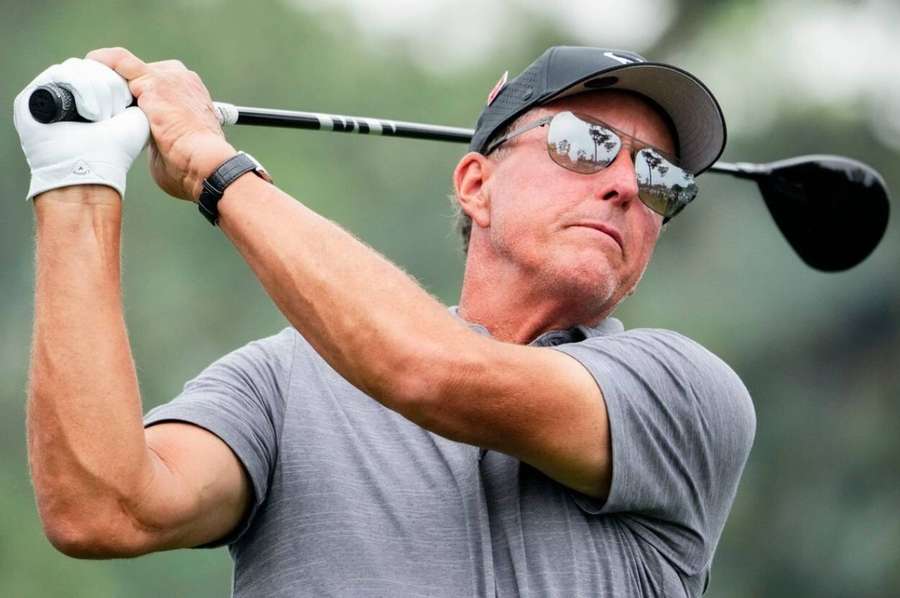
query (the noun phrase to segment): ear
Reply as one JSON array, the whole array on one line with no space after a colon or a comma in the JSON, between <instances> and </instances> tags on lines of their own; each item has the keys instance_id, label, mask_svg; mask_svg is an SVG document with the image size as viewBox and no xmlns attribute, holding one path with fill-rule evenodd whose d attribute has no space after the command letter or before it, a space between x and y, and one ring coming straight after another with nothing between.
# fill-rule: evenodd
<instances>
[{"instance_id":1,"label":"ear","mask_svg":"<svg viewBox=\"0 0 900 598\"><path fill-rule=\"evenodd\" d=\"M453 179L457 200L460 205L460 209L465 213L479 226L483 228L490 224L490 195L487 188L487 183L491 176L496 165L482 154L475 152L470 152L461 158L454 171Z\"/></svg>"}]
</instances>

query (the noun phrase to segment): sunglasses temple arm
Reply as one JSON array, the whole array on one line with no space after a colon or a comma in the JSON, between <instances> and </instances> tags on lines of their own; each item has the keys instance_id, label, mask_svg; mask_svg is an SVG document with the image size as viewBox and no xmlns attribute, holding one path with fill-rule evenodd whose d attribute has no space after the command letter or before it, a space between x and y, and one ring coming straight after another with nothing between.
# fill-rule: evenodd
<instances>
[{"instance_id":1,"label":"sunglasses temple arm","mask_svg":"<svg viewBox=\"0 0 900 598\"><path fill-rule=\"evenodd\" d=\"M722 162L721 161L713 164L708 171L723 174L727 174L739 178L754 180L758 180L770 173L766 165L755 164L743 162L735 163Z\"/></svg>"}]
</instances>

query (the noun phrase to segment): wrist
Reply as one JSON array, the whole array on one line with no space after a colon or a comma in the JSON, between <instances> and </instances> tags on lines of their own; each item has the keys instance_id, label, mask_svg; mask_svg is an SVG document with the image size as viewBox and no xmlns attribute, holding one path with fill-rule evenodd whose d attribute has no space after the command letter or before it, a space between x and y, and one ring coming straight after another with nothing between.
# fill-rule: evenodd
<instances>
[{"instance_id":1,"label":"wrist","mask_svg":"<svg viewBox=\"0 0 900 598\"><path fill-rule=\"evenodd\" d=\"M84 240L95 239L112 248L118 247L122 216L122 203L117 192L110 187L99 185L80 185L51 190L37 196L33 204L39 246L53 247L71 253Z\"/></svg>"},{"instance_id":2,"label":"wrist","mask_svg":"<svg viewBox=\"0 0 900 598\"><path fill-rule=\"evenodd\" d=\"M204 180L208 177L224 162L238 153L235 148L223 140L222 142L206 150L195 154L196 158L192 160L189 166L189 171L191 196L191 200L196 204L202 190Z\"/></svg>"},{"instance_id":3,"label":"wrist","mask_svg":"<svg viewBox=\"0 0 900 598\"><path fill-rule=\"evenodd\" d=\"M262 165L250 155L245 152L241 151L226 160L215 169L205 180L198 198L198 208L201 214L214 226L218 223L219 213L217 205L231 185L246 174L252 173L262 180L272 184L271 177Z\"/></svg>"},{"instance_id":4,"label":"wrist","mask_svg":"<svg viewBox=\"0 0 900 598\"><path fill-rule=\"evenodd\" d=\"M55 206L78 204L86 206L105 206L121 210L121 198L117 190L109 186L97 184L87 184L83 185L74 185L53 189L40 193L33 198L34 209L37 214L47 210L55 209Z\"/></svg>"}]
</instances>

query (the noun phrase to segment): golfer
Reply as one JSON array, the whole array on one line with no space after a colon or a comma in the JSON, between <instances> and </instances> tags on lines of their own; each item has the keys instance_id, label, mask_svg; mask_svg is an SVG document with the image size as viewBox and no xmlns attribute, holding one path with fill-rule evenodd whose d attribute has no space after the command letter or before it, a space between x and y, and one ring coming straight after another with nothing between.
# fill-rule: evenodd
<instances>
[{"instance_id":1,"label":"golfer","mask_svg":"<svg viewBox=\"0 0 900 598\"><path fill-rule=\"evenodd\" d=\"M228 546L234 561L233 593L237 596L519 596L550 597L696 596L702 593L756 431L753 405L739 377L715 355L676 331L625 328L610 314L635 289L650 260L662 227L696 196L695 176L715 162L725 145L725 122L714 96L696 77L676 67L649 62L629 51L555 46L517 77L499 82L487 99L471 144L451 175L468 250L459 306L446 308L391 262L280 189L257 162L227 142L201 79L178 61L146 63L125 49L102 49L48 68L16 98L15 121L29 166L37 237L35 319L29 391L28 449L39 511L48 538L60 551L79 558L127 557L176 548ZM120 286L120 235L126 172L149 139L151 176L167 194L190 202L233 243L292 326L273 336L252 342L219 359L191 380L176 399L142 415L140 389L125 327ZM33 86L54 81L73 91L80 115L93 122L38 124L27 109Z\"/></svg>"}]
</instances>

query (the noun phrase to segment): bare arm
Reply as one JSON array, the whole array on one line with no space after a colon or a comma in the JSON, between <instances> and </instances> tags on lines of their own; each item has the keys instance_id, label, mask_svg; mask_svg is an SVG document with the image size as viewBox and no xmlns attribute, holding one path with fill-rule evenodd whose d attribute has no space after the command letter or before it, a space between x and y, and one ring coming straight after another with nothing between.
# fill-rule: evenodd
<instances>
[{"instance_id":1,"label":"bare arm","mask_svg":"<svg viewBox=\"0 0 900 598\"><path fill-rule=\"evenodd\" d=\"M219 204L220 224L282 312L326 360L351 383L385 405L431 431L457 440L505 452L537 467L559 482L595 497L607 494L610 476L610 454L607 415L600 390L590 374L573 359L552 350L518 346L481 337L456 320L405 273L339 227L249 172L229 186ZM176 60L147 64L126 50L115 48L92 51L88 56L111 67L129 81L130 90L149 119L155 146L150 169L159 186L174 197L196 201L203 181L217 165L234 155L213 115L211 97L198 76Z\"/></svg>"},{"instance_id":2,"label":"bare arm","mask_svg":"<svg viewBox=\"0 0 900 598\"><path fill-rule=\"evenodd\" d=\"M109 187L84 185L51 191L36 197L36 294L27 419L29 459L39 511L48 537L62 552L79 557L127 556L167 548L195 545L218 538L234 527L249 502L250 489L241 465L223 442L207 431L185 424L163 424L143 431L139 389L124 321L120 292L120 240L121 202L116 192Z\"/></svg>"},{"instance_id":3,"label":"bare arm","mask_svg":"<svg viewBox=\"0 0 900 598\"><path fill-rule=\"evenodd\" d=\"M243 255L281 311L328 362L348 380L380 402L427 429L451 439L505 452L529 463L565 485L597 498L607 495L610 481L610 454L607 415L601 392L591 375L573 359L556 351L499 342L472 332L398 268L336 225L249 173L229 187L219 205L221 227Z\"/></svg>"}]
</instances>

